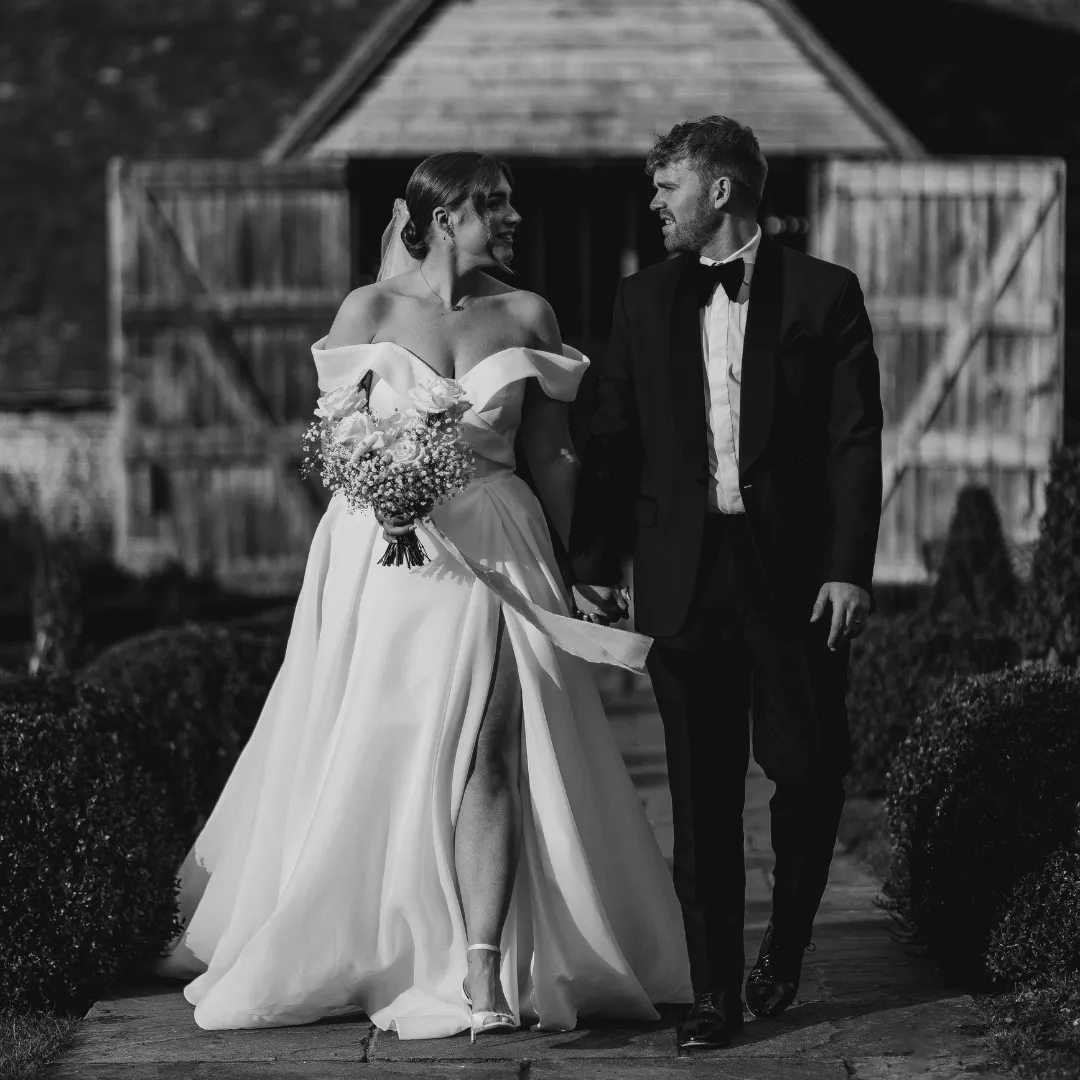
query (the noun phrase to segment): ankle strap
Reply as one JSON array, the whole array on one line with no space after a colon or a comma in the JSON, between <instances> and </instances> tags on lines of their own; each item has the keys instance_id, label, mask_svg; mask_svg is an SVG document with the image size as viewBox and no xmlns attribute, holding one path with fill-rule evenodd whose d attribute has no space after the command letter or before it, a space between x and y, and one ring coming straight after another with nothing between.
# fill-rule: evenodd
<instances>
[{"instance_id":1,"label":"ankle strap","mask_svg":"<svg viewBox=\"0 0 1080 1080\"><path fill-rule=\"evenodd\" d=\"M478 950L494 952L501 955L501 949L500 947L488 944L472 944L468 946L467 951L474 951Z\"/></svg>"}]
</instances>

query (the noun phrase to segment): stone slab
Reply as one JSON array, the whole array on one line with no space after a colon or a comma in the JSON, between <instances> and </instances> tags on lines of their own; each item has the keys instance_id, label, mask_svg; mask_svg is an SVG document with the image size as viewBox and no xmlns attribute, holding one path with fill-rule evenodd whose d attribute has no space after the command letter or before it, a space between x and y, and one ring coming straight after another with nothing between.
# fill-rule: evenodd
<instances>
[{"instance_id":1,"label":"stone slab","mask_svg":"<svg viewBox=\"0 0 1080 1080\"><path fill-rule=\"evenodd\" d=\"M96 1003L85 1018L64 1061L87 1064L210 1062L234 1061L280 1063L290 1060L364 1062L373 1026L366 1018L326 1022L296 1027L251 1030L203 1031L192 1020L192 1006L184 999L180 982L162 979L150 981Z\"/></svg>"},{"instance_id":2,"label":"stone slab","mask_svg":"<svg viewBox=\"0 0 1080 1080\"><path fill-rule=\"evenodd\" d=\"M678 1052L674 1031L681 1009L664 1009L664 1018L660 1023L631 1026L627 1024L583 1021L575 1030L568 1032L545 1032L530 1030L481 1037L472 1045L466 1035L447 1039L401 1041L392 1033L376 1031L369 1049L369 1062L394 1061L482 1060L510 1058L535 1062L552 1058L562 1061L613 1058L628 1063L676 1057Z\"/></svg>"},{"instance_id":3,"label":"stone slab","mask_svg":"<svg viewBox=\"0 0 1080 1080\"><path fill-rule=\"evenodd\" d=\"M292 1062L241 1062L219 1063L181 1062L73 1065L66 1063L54 1066L45 1073L45 1080L418 1080L521 1080L522 1068L518 1062L435 1064L392 1063L377 1065L366 1065L353 1062L296 1061Z\"/></svg>"},{"instance_id":4,"label":"stone slab","mask_svg":"<svg viewBox=\"0 0 1080 1080\"><path fill-rule=\"evenodd\" d=\"M571 1067L555 1061L532 1062L528 1071L528 1080L568 1080L577 1076L584 1080L634 1080L638 1077L654 1080L751 1080L850 1080L850 1074L842 1062L827 1063L802 1061L783 1058L757 1059L752 1062L730 1058L728 1050L696 1053L668 1062L656 1062L631 1066L627 1063L603 1061Z\"/></svg>"},{"instance_id":5,"label":"stone slab","mask_svg":"<svg viewBox=\"0 0 1080 1080\"><path fill-rule=\"evenodd\" d=\"M777 1058L747 1062L728 1059L720 1052L667 1062L481 1062L447 1064L419 1063L383 1063L367 1064L315 1062L164 1063L148 1064L61 1066L48 1073L48 1080L415 1080L580 1080L767 1080L849 1080L850 1074L841 1062L826 1064Z\"/></svg>"}]
</instances>

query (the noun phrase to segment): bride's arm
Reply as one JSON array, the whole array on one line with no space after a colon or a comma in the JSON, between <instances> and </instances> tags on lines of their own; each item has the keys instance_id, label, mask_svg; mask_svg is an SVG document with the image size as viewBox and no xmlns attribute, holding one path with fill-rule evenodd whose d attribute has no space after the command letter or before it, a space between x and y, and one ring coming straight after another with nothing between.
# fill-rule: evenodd
<instances>
[{"instance_id":1,"label":"bride's arm","mask_svg":"<svg viewBox=\"0 0 1080 1080\"><path fill-rule=\"evenodd\" d=\"M551 399L544 393L534 378L527 381L520 434L524 451L541 501L565 549L568 543L579 469L579 463L570 436L568 403ZM531 321L535 347L549 352L562 353L561 336L555 315L546 301L536 296L536 306Z\"/></svg>"},{"instance_id":2,"label":"bride's arm","mask_svg":"<svg viewBox=\"0 0 1080 1080\"><path fill-rule=\"evenodd\" d=\"M325 348L330 349L348 345L367 344L372 341L383 316L386 300L384 293L373 284L356 289L348 294L341 305L326 339Z\"/></svg>"}]
</instances>

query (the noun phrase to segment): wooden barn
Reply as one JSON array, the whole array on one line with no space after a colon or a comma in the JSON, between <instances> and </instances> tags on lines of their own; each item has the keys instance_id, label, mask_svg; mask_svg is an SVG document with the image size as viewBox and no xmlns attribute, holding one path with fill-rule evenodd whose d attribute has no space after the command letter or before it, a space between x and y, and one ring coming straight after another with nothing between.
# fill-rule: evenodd
<instances>
[{"instance_id":1,"label":"wooden barn","mask_svg":"<svg viewBox=\"0 0 1080 1080\"><path fill-rule=\"evenodd\" d=\"M641 162L656 132L687 116L726 111L754 127L771 162L762 223L775 238L853 267L863 282L878 337L886 412L886 506L878 563L880 581L925 579L925 546L944 534L959 486L974 479L991 485L1011 541L1022 546L1036 532L1050 447L1062 430L1063 165L1053 161L936 161L787 0L436 0L395 0L256 162L114 162L109 182L110 352L117 421L116 555L121 564L142 571L173 561L237 587L278 593L296 588L321 496L298 478L299 438L315 398L314 374L307 353L349 287L371 279L380 234L413 166L427 153L470 145L505 156L515 172L516 202L525 218L516 266L520 282L552 300L567 340L591 353L602 346L617 281L664 255Z\"/></svg>"}]
</instances>

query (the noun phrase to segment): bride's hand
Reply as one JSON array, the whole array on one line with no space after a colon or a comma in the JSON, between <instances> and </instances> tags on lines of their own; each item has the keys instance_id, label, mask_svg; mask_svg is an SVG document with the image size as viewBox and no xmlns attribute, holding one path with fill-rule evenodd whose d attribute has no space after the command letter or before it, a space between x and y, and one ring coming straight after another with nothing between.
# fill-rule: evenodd
<instances>
[{"instance_id":1,"label":"bride's hand","mask_svg":"<svg viewBox=\"0 0 1080 1080\"><path fill-rule=\"evenodd\" d=\"M389 541L397 537L403 536L415 531L416 523L430 513L432 507L425 507L420 513L413 515L383 515L376 512L376 517L383 529L384 538Z\"/></svg>"},{"instance_id":2,"label":"bride's hand","mask_svg":"<svg viewBox=\"0 0 1080 1080\"><path fill-rule=\"evenodd\" d=\"M574 585L573 592L576 606L584 620L604 625L619 621L627 617L629 610L628 600L621 589L608 586L593 586L579 583Z\"/></svg>"},{"instance_id":3,"label":"bride's hand","mask_svg":"<svg viewBox=\"0 0 1080 1080\"><path fill-rule=\"evenodd\" d=\"M416 517L408 515L382 515L376 512L376 517L383 529L384 538L388 541L408 534L415 531Z\"/></svg>"}]
</instances>

